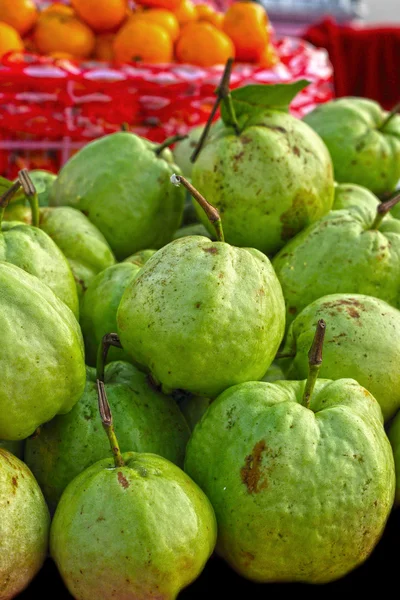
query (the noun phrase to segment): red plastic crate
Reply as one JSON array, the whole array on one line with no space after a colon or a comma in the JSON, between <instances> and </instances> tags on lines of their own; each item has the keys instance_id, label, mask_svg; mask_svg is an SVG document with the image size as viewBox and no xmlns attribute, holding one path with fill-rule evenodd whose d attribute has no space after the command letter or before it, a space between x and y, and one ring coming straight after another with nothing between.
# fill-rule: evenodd
<instances>
[{"instance_id":1,"label":"red plastic crate","mask_svg":"<svg viewBox=\"0 0 400 600\"><path fill-rule=\"evenodd\" d=\"M215 98L214 91L219 81L224 66L202 68L174 63L166 65L128 65L118 66L90 61L80 63L29 54L10 54L0 62L0 173L12 177L23 166L30 168L45 168L56 171L72 153L90 140L118 130L124 122L134 131L157 142L176 133L185 133L192 127L206 121ZM312 83L295 98L291 106L292 113L300 117L317 105L333 98L333 71L325 51L314 47L301 39L285 38L274 43L281 62L269 69L247 64L235 64L230 85L236 87L252 83L291 82L305 77Z\"/></svg>"}]
</instances>

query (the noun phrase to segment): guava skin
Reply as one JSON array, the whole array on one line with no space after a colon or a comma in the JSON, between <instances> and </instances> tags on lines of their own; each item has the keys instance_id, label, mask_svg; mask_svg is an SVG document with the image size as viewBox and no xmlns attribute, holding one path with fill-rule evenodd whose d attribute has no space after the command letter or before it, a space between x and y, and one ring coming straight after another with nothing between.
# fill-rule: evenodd
<instances>
[{"instance_id":1,"label":"guava skin","mask_svg":"<svg viewBox=\"0 0 400 600\"><path fill-rule=\"evenodd\" d=\"M216 537L215 516L210 502L197 485L182 471L167 460L153 454L140 454L128 452L122 455L126 466L116 468L112 459L105 459L94 464L71 482L65 491L57 508L51 527L50 544L51 554L70 593L78 600L108 600L113 597L128 600L174 600L181 589L197 578L214 549Z\"/></svg>"},{"instance_id":2,"label":"guava skin","mask_svg":"<svg viewBox=\"0 0 400 600\"><path fill-rule=\"evenodd\" d=\"M400 117L396 116L380 131L381 126L389 113L383 110L378 103L368 99L353 97L348 97L330 101L320 105L302 119L319 134L327 146L333 161L335 180L340 183L354 183L366 187L377 195L393 191L400 177Z\"/></svg>"},{"instance_id":3,"label":"guava skin","mask_svg":"<svg viewBox=\"0 0 400 600\"><path fill-rule=\"evenodd\" d=\"M142 250L126 258L123 262L126 262L134 264L140 267L142 267L156 251L157 250L149 249L145 249L147 250Z\"/></svg>"},{"instance_id":4,"label":"guava skin","mask_svg":"<svg viewBox=\"0 0 400 600\"><path fill-rule=\"evenodd\" d=\"M51 172L44 170L36 169L38 170L30 170L29 175L37 191L39 203L39 206L49 206L49 197L50 191L53 185L57 178L57 175Z\"/></svg>"},{"instance_id":5,"label":"guava skin","mask_svg":"<svg viewBox=\"0 0 400 600\"><path fill-rule=\"evenodd\" d=\"M393 451L396 476L395 506L397 507L400 506L400 413L399 411L391 422L388 429L388 435Z\"/></svg>"},{"instance_id":6,"label":"guava skin","mask_svg":"<svg viewBox=\"0 0 400 600\"><path fill-rule=\"evenodd\" d=\"M82 299L81 308L80 322L85 343L86 355L86 363L92 366L96 365L97 354L98 348L105 334L117 331L117 322L116 317L119 304L126 287L137 275L140 271L140 267L132 263L124 262L112 266L99 273L90 283ZM115 360L129 360L129 357L123 349L112 347L109 350L107 359L109 363Z\"/></svg>"},{"instance_id":7,"label":"guava skin","mask_svg":"<svg viewBox=\"0 0 400 600\"><path fill-rule=\"evenodd\" d=\"M361 208L361 211L366 205L375 212L378 206L379 206L380 202L376 195L374 194L366 188L359 185L344 183L342 184L336 184L335 187L334 203L332 209L333 210L349 209L357 207Z\"/></svg>"},{"instance_id":8,"label":"guava skin","mask_svg":"<svg viewBox=\"0 0 400 600\"><path fill-rule=\"evenodd\" d=\"M2 376L0 380L0 438L6 440L21 440L33 434L40 425L53 418L56 414L68 412L82 395L85 385L85 369L83 339L79 325L74 315L63 302L56 297L49 287L44 284L36 277L9 263L0 262L0 335L2 342L0 365Z\"/></svg>"},{"instance_id":9,"label":"guava skin","mask_svg":"<svg viewBox=\"0 0 400 600\"><path fill-rule=\"evenodd\" d=\"M195 396L189 396L183 400L179 403L179 407L185 418L191 431L193 431L194 428L208 408L212 401L208 398Z\"/></svg>"},{"instance_id":10,"label":"guava skin","mask_svg":"<svg viewBox=\"0 0 400 600\"><path fill-rule=\"evenodd\" d=\"M237 136L231 127L222 127L215 131L210 141L206 143L193 167L192 176L193 184L221 214L226 242L236 246L256 248L268 255L273 255L291 238L305 227L327 213L332 207L334 190L333 171L329 154L320 137L301 121L284 112L270 111ZM201 209L196 207L198 216L209 231L213 232Z\"/></svg>"},{"instance_id":11,"label":"guava skin","mask_svg":"<svg viewBox=\"0 0 400 600\"><path fill-rule=\"evenodd\" d=\"M47 233L36 227L28 226L24 224L14 224L11 228L10 223L6 223L1 227L0 240L0 261L5 261L13 264L36 277L49 286L56 296L67 305L78 319L79 313L78 296L72 272L64 255Z\"/></svg>"},{"instance_id":12,"label":"guava skin","mask_svg":"<svg viewBox=\"0 0 400 600\"><path fill-rule=\"evenodd\" d=\"M15 456L0 447L0 511L1 515L0 524L0 600L10 600L15 597L26 588L42 566L46 557L48 545L50 526L50 517L48 509L39 486L27 466Z\"/></svg>"},{"instance_id":13,"label":"guava skin","mask_svg":"<svg viewBox=\"0 0 400 600\"><path fill-rule=\"evenodd\" d=\"M222 242L213 242L200 236L189 236L172 242L157 252L145 265L139 274L126 288L117 312L118 332L124 349L135 363L144 366L167 392L177 389L212 398L235 383L260 379L272 361L283 337L284 327L284 302L280 286L270 262L266 256L254 249L236 248Z\"/></svg>"},{"instance_id":14,"label":"guava skin","mask_svg":"<svg viewBox=\"0 0 400 600\"><path fill-rule=\"evenodd\" d=\"M286 303L286 324L287 328L301 310L315 300L324 296L337 293L356 293L377 297L400 309L400 233L397 219L385 217L379 229L372 229L377 211L370 205L366 203L347 209L332 211L297 235L274 257L272 263L281 284Z\"/></svg>"},{"instance_id":15,"label":"guava skin","mask_svg":"<svg viewBox=\"0 0 400 600\"><path fill-rule=\"evenodd\" d=\"M173 150L173 156L175 162L181 170L182 174L187 178L190 178L192 173L193 163L189 160L196 147L204 129L204 123L191 129L188 134L187 138L176 143Z\"/></svg>"},{"instance_id":16,"label":"guava skin","mask_svg":"<svg viewBox=\"0 0 400 600\"><path fill-rule=\"evenodd\" d=\"M86 388L82 396L69 413L57 416L41 428L40 435L26 442L24 459L36 478L52 511L55 509L63 491L72 479L97 461L109 457L110 447L102 427L99 412L95 370L88 368ZM106 389L114 419L115 429L122 451L129 449L139 452L152 452L158 454L179 465L183 465L185 451L190 431L184 418L173 399L156 391L149 385L146 375L127 362L115 362L108 365L105 370Z\"/></svg>"},{"instance_id":17,"label":"guava skin","mask_svg":"<svg viewBox=\"0 0 400 600\"><path fill-rule=\"evenodd\" d=\"M213 237L211 233L209 233L202 223L195 223L193 224L186 225L178 229L175 233L173 237L174 240L190 235L199 235L203 237L207 237L209 239L215 239L215 234Z\"/></svg>"},{"instance_id":18,"label":"guava skin","mask_svg":"<svg viewBox=\"0 0 400 600\"><path fill-rule=\"evenodd\" d=\"M166 148L158 157L155 152L157 145L131 133L119 132L102 137L88 144L72 157L61 170L50 194L50 202L52 206L69 205L82 211L97 228L101 231L119 260L145 248L159 248L168 243L181 221L185 195L185 189L170 185L170 176L180 170L173 164L171 152Z\"/></svg>"},{"instance_id":19,"label":"guava skin","mask_svg":"<svg viewBox=\"0 0 400 600\"><path fill-rule=\"evenodd\" d=\"M53 208L49 207L40 209L40 228L48 234L62 251L69 263L75 280L78 294L80 301L85 290L96 275L116 262L111 248L102 234L89 220L84 214L77 210L69 207L63 207Z\"/></svg>"},{"instance_id":20,"label":"guava skin","mask_svg":"<svg viewBox=\"0 0 400 600\"><path fill-rule=\"evenodd\" d=\"M400 409L400 374L398 366L400 362L400 312L383 301L373 297L355 294L333 294L318 299L305 308L291 324L282 353L294 353L294 358L283 361L286 378L293 380L306 378L308 373L308 352L312 344L315 328L319 319L324 319L327 324L323 349L324 359L319 372L320 377L333 380L350 377L369 390L381 406L385 423Z\"/></svg>"},{"instance_id":21,"label":"guava skin","mask_svg":"<svg viewBox=\"0 0 400 600\"><path fill-rule=\"evenodd\" d=\"M214 508L218 526L217 552L242 576L257 582L286 582L326 583L344 576L367 558L380 538L393 504L395 480L392 450L384 430L380 407L372 395L353 380L343 379L338 381L318 380L312 394L310 410L301 405L305 382L283 381L273 383L249 382L228 389L213 402L195 429L187 447L185 470L199 485L208 496Z\"/></svg>"}]
</instances>

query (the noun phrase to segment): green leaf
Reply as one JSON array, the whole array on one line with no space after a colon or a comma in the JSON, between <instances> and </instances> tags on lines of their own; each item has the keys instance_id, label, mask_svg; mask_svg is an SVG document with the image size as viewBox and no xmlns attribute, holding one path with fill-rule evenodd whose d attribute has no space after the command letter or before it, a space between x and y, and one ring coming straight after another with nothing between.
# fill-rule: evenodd
<instances>
[{"instance_id":1,"label":"green leaf","mask_svg":"<svg viewBox=\"0 0 400 600\"><path fill-rule=\"evenodd\" d=\"M310 81L303 79L292 83L284 84L257 84L244 86L233 90L231 94L234 110L238 119L243 122L246 117L251 117L256 114L260 114L268 110L274 110L288 112L290 103L298 93L310 84ZM221 117L226 125L230 125L229 114L223 101L221 107Z\"/></svg>"}]
</instances>

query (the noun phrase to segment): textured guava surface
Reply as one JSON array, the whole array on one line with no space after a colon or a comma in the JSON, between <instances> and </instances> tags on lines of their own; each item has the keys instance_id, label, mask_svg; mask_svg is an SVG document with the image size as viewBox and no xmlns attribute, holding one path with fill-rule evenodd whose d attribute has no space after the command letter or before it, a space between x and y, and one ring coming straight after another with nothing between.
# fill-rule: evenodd
<instances>
[{"instance_id":1,"label":"textured guava surface","mask_svg":"<svg viewBox=\"0 0 400 600\"><path fill-rule=\"evenodd\" d=\"M145 265L139 274L126 288L117 312L118 332L124 349L132 360L146 368L166 390L181 389L208 397L214 397L233 384L261 378L271 363L281 342L284 329L284 303L281 288L268 258L257 250L236 248L222 242L213 242L200 236L189 236L172 242L157 252Z\"/></svg>"},{"instance_id":2,"label":"textured guava surface","mask_svg":"<svg viewBox=\"0 0 400 600\"><path fill-rule=\"evenodd\" d=\"M327 323L325 335L323 354L324 359L319 374L323 378L329 379L352 378L369 390L380 404L385 421L392 417L400 407L400 372L398 367L400 363L400 311L392 307L382 300L369 296L354 294L333 294L318 299L305 308L292 323L282 352L294 355L292 359L285 361L286 378L293 380L306 378L308 373L308 352L312 344L316 325L321 318Z\"/></svg>"},{"instance_id":3,"label":"textured guava surface","mask_svg":"<svg viewBox=\"0 0 400 600\"><path fill-rule=\"evenodd\" d=\"M215 511L218 527L217 552L241 575L258 582L290 582L325 583L342 577L366 559L380 539L394 500L395 475L392 451L384 430L380 407L371 394L354 380L344 379L338 381L318 380L308 409L301 404L305 382L284 381L272 383L250 382L229 388L213 402L195 429L189 442L185 462L185 470L199 485L210 499Z\"/></svg>"},{"instance_id":4,"label":"textured guava surface","mask_svg":"<svg viewBox=\"0 0 400 600\"><path fill-rule=\"evenodd\" d=\"M175 401L152 388L146 375L128 363L114 362L105 367L105 387L113 415L114 426L122 451L152 452L160 455L182 467L187 442L190 434L189 428ZM38 436L27 440L24 460L31 469L41 487L51 510L55 508L66 486L73 478L95 462L110 455L109 443L102 427L98 407L98 399L95 370L88 368L87 384L83 395L70 412L56 417L42 427Z\"/></svg>"},{"instance_id":5,"label":"textured guava surface","mask_svg":"<svg viewBox=\"0 0 400 600\"><path fill-rule=\"evenodd\" d=\"M21 591L25 589L40 569L46 557L50 526L50 515L42 493L33 475L24 463L9 452L0 447L0 600L10 600L18 595Z\"/></svg>"},{"instance_id":6,"label":"textured guava surface","mask_svg":"<svg viewBox=\"0 0 400 600\"><path fill-rule=\"evenodd\" d=\"M365 187L377 194L382 194L394 190L400 178L400 117L396 116L386 125L381 129L388 114L379 104L369 99L353 97L345 97L322 104L306 115L303 120L318 133L325 143L331 155L334 167L335 180L341 183L354 183Z\"/></svg>"},{"instance_id":7,"label":"textured guava surface","mask_svg":"<svg viewBox=\"0 0 400 600\"><path fill-rule=\"evenodd\" d=\"M105 334L117 331L117 322L116 318L118 307L124 292L129 283L136 277L140 270L139 266L130 262L124 262L109 267L97 275L90 283L82 299L80 315L80 322L85 343L86 355L86 363L93 366L96 364L97 352L102 339ZM128 356L122 348L111 347L108 354L108 361L119 360L127 360Z\"/></svg>"},{"instance_id":8,"label":"textured guava surface","mask_svg":"<svg viewBox=\"0 0 400 600\"><path fill-rule=\"evenodd\" d=\"M313 301L323 296L336 293L356 293L378 297L396 308L400 308L400 233L397 219L386 217L378 229L373 228L377 211L370 201L346 209L334 210L307 228L287 243L272 261L274 268L281 283L286 304L286 326L288 327L299 312Z\"/></svg>"},{"instance_id":9,"label":"textured guava surface","mask_svg":"<svg viewBox=\"0 0 400 600\"><path fill-rule=\"evenodd\" d=\"M119 260L145 248L159 248L170 241L181 220L186 190L171 185L169 177L180 169L172 162L172 156L170 150L164 150L158 157L155 151L156 145L143 138L127 132L119 132L101 138L89 143L71 158L61 170L55 183L51 190L50 205L68 205L81 210L104 235Z\"/></svg>"},{"instance_id":10,"label":"textured guava surface","mask_svg":"<svg viewBox=\"0 0 400 600\"><path fill-rule=\"evenodd\" d=\"M0 379L0 438L11 440L21 440L34 433L37 427L51 419L57 414L68 412L82 395L85 385L86 374L85 369L83 340L79 324L70 309L43 283L36 277L9 263L0 262L0 335L1 341L0 368L2 375Z\"/></svg>"},{"instance_id":11,"label":"textured guava surface","mask_svg":"<svg viewBox=\"0 0 400 600\"><path fill-rule=\"evenodd\" d=\"M78 600L108 600L114 597L128 600L147 600L151 598L162 600L173 600L179 592L199 575L215 547L216 533L215 516L209 500L195 483L180 469L168 461L153 454L137 454L129 451L123 455L125 466L116 468L112 459L105 459L94 464L72 481L63 494L52 523L50 543L51 554L71 594Z\"/></svg>"},{"instance_id":12,"label":"textured guava surface","mask_svg":"<svg viewBox=\"0 0 400 600\"><path fill-rule=\"evenodd\" d=\"M240 135L236 135L231 127L219 127L203 148L193 167L192 176L193 184L221 214L226 241L237 246L254 247L269 255L274 254L294 235L329 211L333 202L333 171L330 156L323 142L308 125L284 112L269 111L256 123L245 128ZM207 228L213 232L202 210L197 206L198 216Z\"/></svg>"}]
</instances>

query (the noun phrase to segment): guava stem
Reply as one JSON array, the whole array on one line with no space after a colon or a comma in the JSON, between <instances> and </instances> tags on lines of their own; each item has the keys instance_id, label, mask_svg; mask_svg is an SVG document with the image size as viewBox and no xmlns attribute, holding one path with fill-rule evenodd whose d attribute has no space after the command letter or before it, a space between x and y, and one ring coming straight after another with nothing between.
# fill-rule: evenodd
<instances>
[{"instance_id":1,"label":"guava stem","mask_svg":"<svg viewBox=\"0 0 400 600\"><path fill-rule=\"evenodd\" d=\"M18 174L18 178L22 186L24 193L27 198L31 208L32 216L32 225L35 227L39 227L40 220L38 195L37 194L36 189L30 177L27 169L21 169Z\"/></svg>"},{"instance_id":2,"label":"guava stem","mask_svg":"<svg viewBox=\"0 0 400 600\"><path fill-rule=\"evenodd\" d=\"M158 157L162 152L162 151L170 146L175 143L181 141L185 139L187 139L188 135L187 134L183 135L178 134L168 138L163 142L157 146L156 150L155 148L155 153Z\"/></svg>"},{"instance_id":3,"label":"guava stem","mask_svg":"<svg viewBox=\"0 0 400 600\"><path fill-rule=\"evenodd\" d=\"M240 132L230 93L229 85L233 63L233 59L231 57L227 62L219 85L215 91L217 98L213 106L200 138L189 160L193 163L195 162L203 147L207 138L214 119L221 102L224 101L229 115L230 124L234 129L238 136Z\"/></svg>"},{"instance_id":4,"label":"guava stem","mask_svg":"<svg viewBox=\"0 0 400 600\"><path fill-rule=\"evenodd\" d=\"M394 106L378 129L381 131L385 128L395 115L399 113L400 109L400 102Z\"/></svg>"},{"instance_id":5,"label":"guava stem","mask_svg":"<svg viewBox=\"0 0 400 600\"><path fill-rule=\"evenodd\" d=\"M115 467L121 467L125 465L114 429L112 415L108 401L103 381L97 380L98 399L99 411L103 427L108 437L114 458Z\"/></svg>"},{"instance_id":6,"label":"guava stem","mask_svg":"<svg viewBox=\"0 0 400 600\"><path fill-rule=\"evenodd\" d=\"M371 230L378 230L384 218L396 204L398 204L400 200L400 193L395 196L387 201L380 204L377 208L377 213L374 221L371 227Z\"/></svg>"},{"instance_id":7,"label":"guava stem","mask_svg":"<svg viewBox=\"0 0 400 600\"><path fill-rule=\"evenodd\" d=\"M97 353L96 370L96 378L104 383L104 374L107 357L110 346L113 346L118 348L122 348L122 346L118 334L114 333L108 333L103 336L102 340L99 345Z\"/></svg>"},{"instance_id":8,"label":"guava stem","mask_svg":"<svg viewBox=\"0 0 400 600\"><path fill-rule=\"evenodd\" d=\"M129 132L129 124L127 122L123 122L120 126L120 131L123 132Z\"/></svg>"},{"instance_id":9,"label":"guava stem","mask_svg":"<svg viewBox=\"0 0 400 600\"><path fill-rule=\"evenodd\" d=\"M326 324L324 320L320 319L317 324L316 330L312 345L308 353L309 371L306 383L302 400L302 405L309 409L311 397L315 385L322 362L322 352L325 333L326 328Z\"/></svg>"},{"instance_id":10,"label":"guava stem","mask_svg":"<svg viewBox=\"0 0 400 600\"><path fill-rule=\"evenodd\" d=\"M21 186L20 180L18 180L10 186L0 197L0 232L1 230L1 226L3 219L5 210L13 196L17 193Z\"/></svg>"},{"instance_id":11,"label":"guava stem","mask_svg":"<svg viewBox=\"0 0 400 600\"><path fill-rule=\"evenodd\" d=\"M191 183L184 177L179 175L173 174L171 177L171 182L176 185L182 184L189 192L198 203L207 215L207 217L214 228L216 233L217 241L224 242L224 235L220 215L217 209L209 203Z\"/></svg>"}]
</instances>

